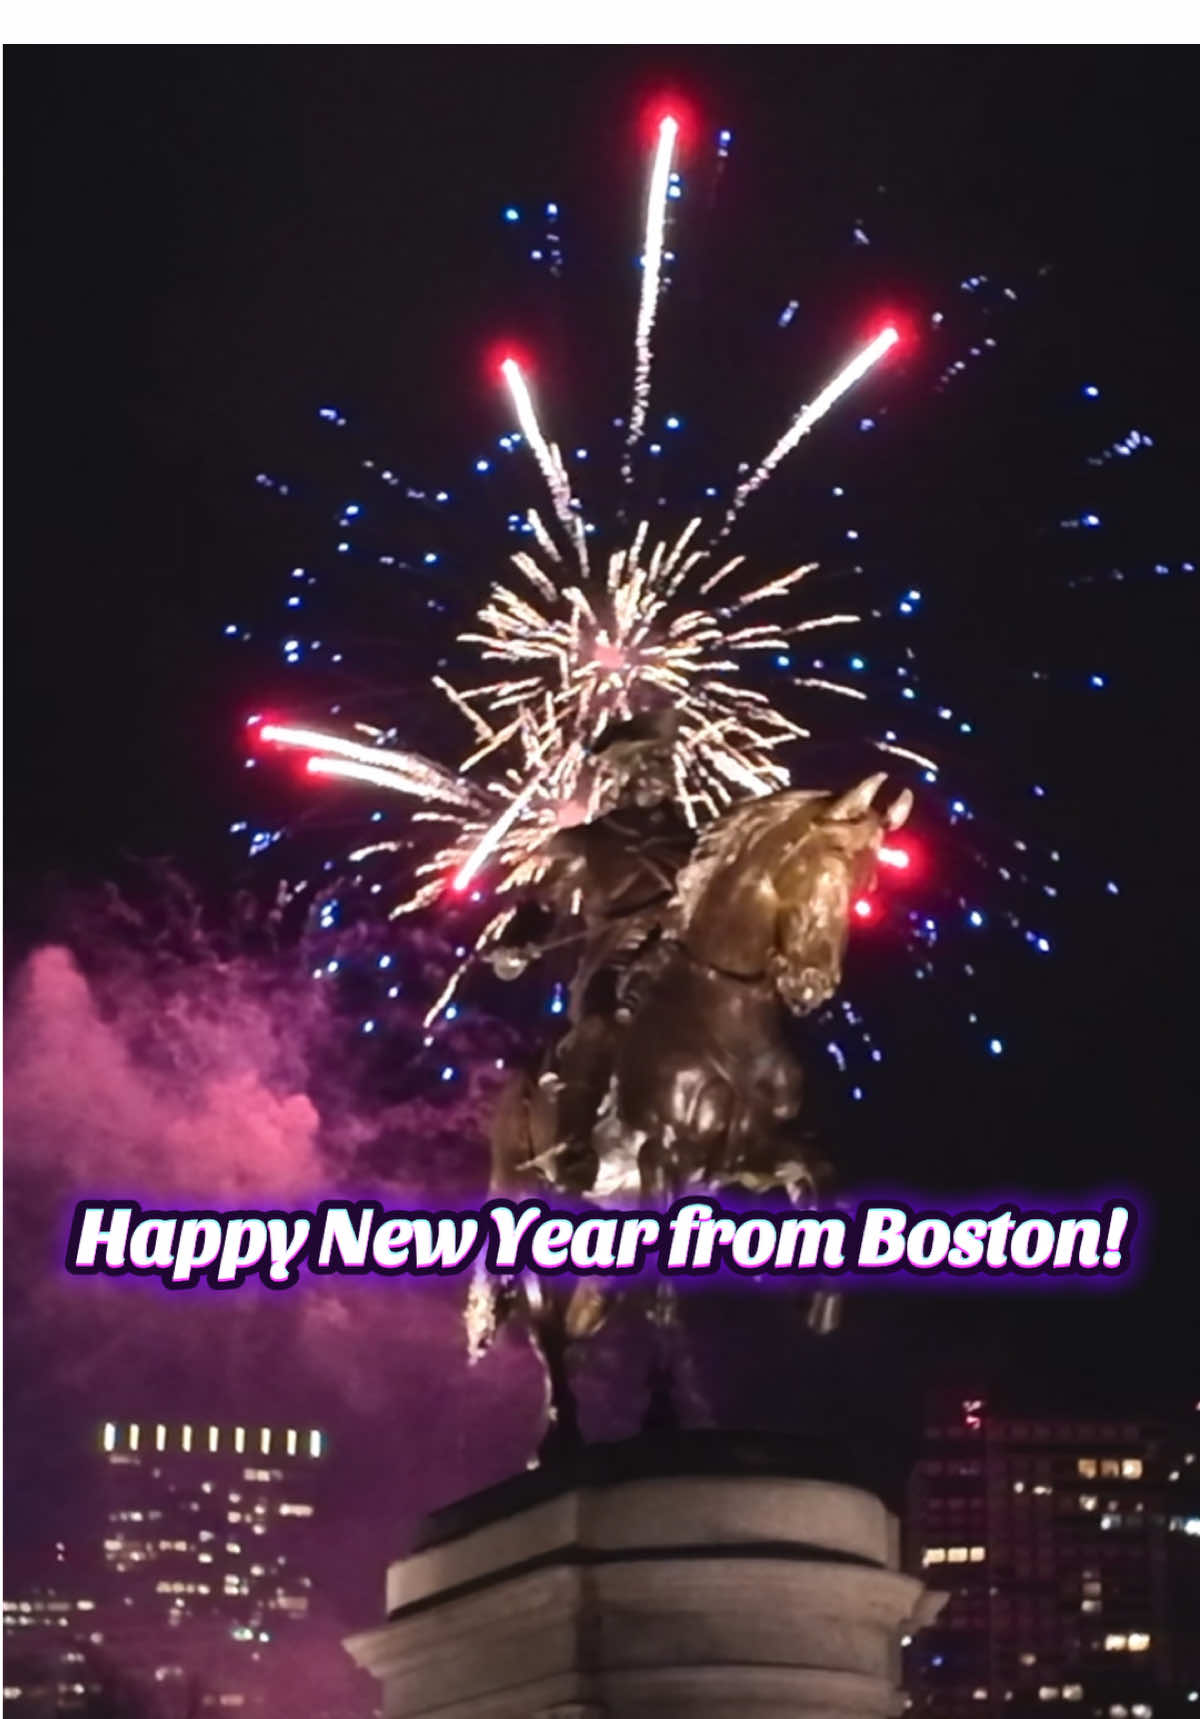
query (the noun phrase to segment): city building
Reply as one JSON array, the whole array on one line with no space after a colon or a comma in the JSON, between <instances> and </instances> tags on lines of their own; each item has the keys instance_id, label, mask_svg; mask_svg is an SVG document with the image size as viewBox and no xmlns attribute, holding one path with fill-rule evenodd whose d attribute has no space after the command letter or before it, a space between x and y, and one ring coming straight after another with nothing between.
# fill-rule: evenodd
<instances>
[{"instance_id":1,"label":"city building","mask_svg":"<svg viewBox=\"0 0 1200 1719\"><path fill-rule=\"evenodd\" d=\"M909 1647L906 1685L912 1709L947 1719L1003 1713L1009 1719L1050 1719L1063 1706L1090 1719L1169 1719L1200 1714L1200 1516L1191 1479L1200 1455L1200 1413L1182 1427L1139 1417L1050 1416L1007 1411L976 1397L938 1393L929 1403L921 1455L911 1483L906 1528L908 1562L951 1597L937 1624Z\"/></svg>"},{"instance_id":2,"label":"city building","mask_svg":"<svg viewBox=\"0 0 1200 1719\"><path fill-rule=\"evenodd\" d=\"M264 1712L276 1671L281 1674L290 1632L310 1614L316 1483L327 1442L318 1430L190 1423L108 1421L97 1438L103 1469L104 1639L115 1656L158 1696L157 1711L192 1716L197 1709L239 1710L247 1715Z\"/></svg>"},{"instance_id":3,"label":"city building","mask_svg":"<svg viewBox=\"0 0 1200 1719\"><path fill-rule=\"evenodd\" d=\"M3 1631L4 1651L3 1696L6 1719L55 1719L58 1714L84 1713L99 1690L97 1604L93 1597L72 1597L57 1588L35 1588L3 1602Z\"/></svg>"}]
</instances>

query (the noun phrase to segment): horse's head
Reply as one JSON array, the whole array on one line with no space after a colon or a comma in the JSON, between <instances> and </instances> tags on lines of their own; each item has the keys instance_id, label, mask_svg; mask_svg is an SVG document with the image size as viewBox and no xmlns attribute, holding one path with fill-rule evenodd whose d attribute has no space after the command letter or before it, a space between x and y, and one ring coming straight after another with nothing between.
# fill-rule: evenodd
<instances>
[{"instance_id":1,"label":"horse's head","mask_svg":"<svg viewBox=\"0 0 1200 1719\"><path fill-rule=\"evenodd\" d=\"M794 1013L807 1014L828 1000L839 986L853 902L873 886L883 835L902 826L912 809L912 793L906 788L883 810L873 804L887 774L879 773L868 777L843 795L818 798L782 855L773 880L780 907L776 944L768 966L782 1000Z\"/></svg>"}]
</instances>

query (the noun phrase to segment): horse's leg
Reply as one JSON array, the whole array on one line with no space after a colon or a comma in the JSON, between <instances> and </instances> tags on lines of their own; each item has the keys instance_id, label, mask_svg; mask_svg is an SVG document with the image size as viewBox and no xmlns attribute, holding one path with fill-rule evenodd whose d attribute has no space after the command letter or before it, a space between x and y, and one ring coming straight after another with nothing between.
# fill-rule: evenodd
<instances>
[{"instance_id":1,"label":"horse's leg","mask_svg":"<svg viewBox=\"0 0 1200 1719\"><path fill-rule=\"evenodd\" d=\"M792 1166L798 1173L788 1177L784 1184L791 1204L796 1207L818 1208L828 1185L828 1165L806 1163ZM840 1327L843 1309L843 1296L839 1291L816 1290L804 1298L806 1327L817 1336L827 1336Z\"/></svg>"},{"instance_id":2,"label":"horse's leg","mask_svg":"<svg viewBox=\"0 0 1200 1719\"><path fill-rule=\"evenodd\" d=\"M609 1087L615 1056L615 1030L611 1020L598 1014L583 1017L559 1045L555 1068L561 1083L557 1097L557 1143L561 1150L555 1164L555 1183L567 1192L587 1192L595 1182L599 1162L593 1138L598 1112Z\"/></svg>"},{"instance_id":3,"label":"horse's leg","mask_svg":"<svg viewBox=\"0 0 1200 1719\"><path fill-rule=\"evenodd\" d=\"M567 1300L564 1313L566 1336L572 1342L594 1336L602 1329L619 1296L606 1280L586 1276L576 1283Z\"/></svg>"},{"instance_id":4,"label":"horse's leg","mask_svg":"<svg viewBox=\"0 0 1200 1719\"><path fill-rule=\"evenodd\" d=\"M527 1278L524 1283L531 1339L542 1366L545 1391L545 1429L536 1460L542 1464L565 1457L581 1445L581 1438L577 1407L570 1380L568 1357L569 1344L562 1301L536 1278Z\"/></svg>"},{"instance_id":5,"label":"horse's leg","mask_svg":"<svg viewBox=\"0 0 1200 1719\"><path fill-rule=\"evenodd\" d=\"M826 1336L838 1329L842 1321L843 1297L839 1292L827 1291L815 1291L809 1299L806 1316L806 1324L809 1330L820 1336Z\"/></svg>"},{"instance_id":6,"label":"horse's leg","mask_svg":"<svg viewBox=\"0 0 1200 1719\"><path fill-rule=\"evenodd\" d=\"M677 1287L671 1279L661 1277L647 1295L646 1314L652 1335L648 1401L643 1419L643 1430L677 1430L682 1425L678 1399L683 1398L706 1419L711 1412L697 1381L692 1354L686 1342ZM674 1129L666 1124L660 1137L648 1138L638 1158L643 1195L666 1209L681 1193L681 1178L675 1151Z\"/></svg>"}]
</instances>

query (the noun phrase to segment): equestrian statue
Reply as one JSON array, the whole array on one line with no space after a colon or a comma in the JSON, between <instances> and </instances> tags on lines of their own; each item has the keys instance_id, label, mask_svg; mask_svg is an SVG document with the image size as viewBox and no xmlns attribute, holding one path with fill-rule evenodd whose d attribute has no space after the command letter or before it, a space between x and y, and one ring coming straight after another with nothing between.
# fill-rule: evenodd
<instances>
[{"instance_id":1,"label":"equestrian statue","mask_svg":"<svg viewBox=\"0 0 1200 1719\"><path fill-rule=\"evenodd\" d=\"M844 793L790 788L741 801L695 832L674 803L672 715L668 712L622 724L596 751L610 810L553 836L535 893L516 913L491 961L501 977L514 977L543 951L577 939L581 952L567 999L566 1030L534 1069L515 1074L499 1101L492 1125L492 1194L513 1198L563 1196L599 1204L667 1206L684 1192L732 1189L781 1194L797 1207L818 1204L831 1174L801 1127L803 1070L786 1030L788 1017L809 1015L832 997L840 983L852 905L873 887L883 838L904 823L913 805L909 789L880 806L885 773L872 774ZM617 1295L647 1294L586 1277L569 1282L526 1272L506 1280L478 1274L467 1301L468 1344L473 1360L486 1351L501 1325L516 1314L526 1321L545 1370L547 1423L543 1455L579 1440L567 1355L574 1344L599 1330ZM649 1295L647 1311L659 1338L652 1396L661 1409L680 1360L666 1346L678 1334L674 1286L664 1278ZM837 1323L839 1297L822 1292L809 1298L808 1323L819 1332Z\"/></svg>"}]
</instances>

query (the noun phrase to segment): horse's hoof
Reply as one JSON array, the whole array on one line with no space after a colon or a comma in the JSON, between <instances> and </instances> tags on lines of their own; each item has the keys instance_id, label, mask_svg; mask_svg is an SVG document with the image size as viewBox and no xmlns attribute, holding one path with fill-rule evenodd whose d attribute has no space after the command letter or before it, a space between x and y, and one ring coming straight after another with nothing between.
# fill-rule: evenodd
<instances>
[{"instance_id":1,"label":"horse's hoof","mask_svg":"<svg viewBox=\"0 0 1200 1719\"><path fill-rule=\"evenodd\" d=\"M543 1468L568 1464L582 1448L583 1442L578 1425L573 1422L566 1424L559 1418L553 1418L549 1424L537 1451L536 1464Z\"/></svg>"},{"instance_id":2,"label":"horse's hoof","mask_svg":"<svg viewBox=\"0 0 1200 1719\"><path fill-rule=\"evenodd\" d=\"M842 1314L842 1297L840 1293L832 1292L817 1292L812 1297L807 1311L806 1322L808 1329L818 1336L830 1335L840 1327Z\"/></svg>"}]
</instances>

